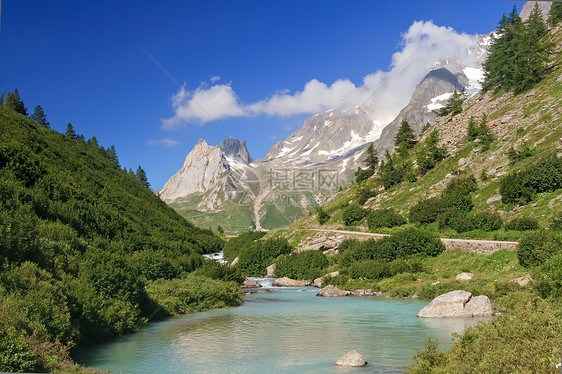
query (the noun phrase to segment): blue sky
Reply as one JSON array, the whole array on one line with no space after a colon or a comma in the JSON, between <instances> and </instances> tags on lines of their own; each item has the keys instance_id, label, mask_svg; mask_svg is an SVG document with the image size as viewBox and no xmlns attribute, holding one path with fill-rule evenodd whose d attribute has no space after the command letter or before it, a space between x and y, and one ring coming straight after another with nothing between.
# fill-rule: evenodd
<instances>
[{"instance_id":1,"label":"blue sky","mask_svg":"<svg viewBox=\"0 0 562 374\"><path fill-rule=\"evenodd\" d=\"M30 113L38 103L43 107L53 128L63 133L68 122L88 138L94 135L103 146L115 145L122 165L135 170L139 163L146 171L153 188L158 189L180 168L186 155L200 138L205 138L212 146L229 136L247 140L249 150L254 159L263 157L271 145L299 128L303 120L317 108L339 99L332 84L340 79L348 85L363 86L363 78L378 71L389 71L393 62L391 57L405 46L404 35L416 21L432 21L430 25L451 27L456 33L481 34L494 30L502 13L508 13L515 3L521 9L523 2L485 0L463 1L335 1L331 0L189 1L2 1L0 45L0 91L11 91L17 87ZM196 115L197 108L187 108L188 100L201 93L201 101L223 99L220 105L206 108L213 118ZM312 79L320 87L307 98L298 95ZM289 100L288 104L278 105L270 99L276 95Z\"/></svg>"}]
</instances>

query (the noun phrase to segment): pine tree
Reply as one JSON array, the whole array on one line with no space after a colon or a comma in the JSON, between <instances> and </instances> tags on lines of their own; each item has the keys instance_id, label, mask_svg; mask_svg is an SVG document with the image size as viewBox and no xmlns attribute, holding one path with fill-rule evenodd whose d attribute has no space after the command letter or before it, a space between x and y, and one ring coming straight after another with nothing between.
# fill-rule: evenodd
<instances>
[{"instance_id":1,"label":"pine tree","mask_svg":"<svg viewBox=\"0 0 562 374\"><path fill-rule=\"evenodd\" d=\"M93 148L98 148L99 150L99 144L96 137L94 135L92 138L88 139L89 140L85 143L89 146Z\"/></svg>"},{"instance_id":2,"label":"pine tree","mask_svg":"<svg viewBox=\"0 0 562 374\"><path fill-rule=\"evenodd\" d=\"M377 154L377 150L375 150L373 144L371 143L368 147L366 151L367 152L367 156L365 160L364 159L364 163L368 168L368 169L374 172L379 162L378 156Z\"/></svg>"},{"instance_id":3,"label":"pine tree","mask_svg":"<svg viewBox=\"0 0 562 374\"><path fill-rule=\"evenodd\" d=\"M107 157L112 161L119 167L120 167L119 161L118 158L117 153L114 146L112 144L106 151Z\"/></svg>"},{"instance_id":4,"label":"pine tree","mask_svg":"<svg viewBox=\"0 0 562 374\"><path fill-rule=\"evenodd\" d=\"M462 112L462 106L467 97L464 87L460 92L455 89L452 95L445 106L436 112L438 116L445 116L450 113L454 116Z\"/></svg>"},{"instance_id":5,"label":"pine tree","mask_svg":"<svg viewBox=\"0 0 562 374\"><path fill-rule=\"evenodd\" d=\"M1 96L0 94L0 106L3 106L4 105L5 93L4 91Z\"/></svg>"},{"instance_id":6,"label":"pine tree","mask_svg":"<svg viewBox=\"0 0 562 374\"><path fill-rule=\"evenodd\" d=\"M446 148L438 146L439 139L439 135L438 130L433 130L425 140L422 147L418 151L416 158L419 172L423 175L429 170L434 168L438 162L444 159L446 154Z\"/></svg>"},{"instance_id":7,"label":"pine tree","mask_svg":"<svg viewBox=\"0 0 562 374\"><path fill-rule=\"evenodd\" d=\"M136 177L141 183L143 185L147 188L150 189L151 187L149 183L145 172L140 165L139 165L135 175Z\"/></svg>"},{"instance_id":8,"label":"pine tree","mask_svg":"<svg viewBox=\"0 0 562 374\"><path fill-rule=\"evenodd\" d=\"M85 141L85 137L81 134L79 135L77 135L76 138L77 143L81 144L85 144L86 143Z\"/></svg>"},{"instance_id":9,"label":"pine tree","mask_svg":"<svg viewBox=\"0 0 562 374\"><path fill-rule=\"evenodd\" d=\"M27 109L24 104L20 97L18 90L16 88L13 93L8 93L5 100L4 105L5 106L12 109L17 112L26 116L27 116Z\"/></svg>"},{"instance_id":10,"label":"pine tree","mask_svg":"<svg viewBox=\"0 0 562 374\"><path fill-rule=\"evenodd\" d=\"M548 53L552 47L551 43L544 40L547 30L539 7L536 3L528 20L524 24L517 14L516 6L508 17L502 17L498 30L499 37L493 42L487 59L484 64L485 76L483 87L483 91L493 90L497 91L501 89L508 91L513 90L515 94L528 90L541 81L546 74L546 65L548 61Z\"/></svg>"},{"instance_id":11,"label":"pine tree","mask_svg":"<svg viewBox=\"0 0 562 374\"><path fill-rule=\"evenodd\" d=\"M562 3L558 2L553 2L549 13L549 23L552 27L553 26L557 25L561 20L562 22Z\"/></svg>"},{"instance_id":12,"label":"pine tree","mask_svg":"<svg viewBox=\"0 0 562 374\"><path fill-rule=\"evenodd\" d=\"M479 130L477 129L475 120L473 115L471 115L469 119L469 121L467 131L467 136L470 141L472 141L478 138L479 134Z\"/></svg>"},{"instance_id":13,"label":"pine tree","mask_svg":"<svg viewBox=\"0 0 562 374\"><path fill-rule=\"evenodd\" d=\"M34 111L30 117L30 118L38 124L44 127L49 129L51 128L49 123L46 118L46 116L43 109L40 105L37 105L34 109Z\"/></svg>"},{"instance_id":14,"label":"pine tree","mask_svg":"<svg viewBox=\"0 0 562 374\"><path fill-rule=\"evenodd\" d=\"M66 128L65 136L73 140L76 140L77 136L75 131L73 128L72 124L69 122L67 125L67 130Z\"/></svg>"},{"instance_id":15,"label":"pine tree","mask_svg":"<svg viewBox=\"0 0 562 374\"><path fill-rule=\"evenodd\" d=\"M414 147L417 143L415 134L413 130L405 118L402 122L400 127L395 137L395 146L400 156L404 158L408 156L408 150Z\"/></svg>"},{"instance_id":16,"label":"pine tree","mask_svg":"<svg viewBox=\"0 0 562 374\"><path fill-rule=\"evenodd\" d=\"M223 235L224 234L224 230L221 225L218 225L217 228L217 232L219 235Z\"/></svg>"}]
</instances>

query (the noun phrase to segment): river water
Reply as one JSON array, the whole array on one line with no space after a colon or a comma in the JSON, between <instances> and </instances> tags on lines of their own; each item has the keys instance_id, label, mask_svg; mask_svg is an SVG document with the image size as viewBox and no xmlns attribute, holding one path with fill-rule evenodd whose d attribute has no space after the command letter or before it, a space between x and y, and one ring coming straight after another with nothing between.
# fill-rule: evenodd
<instances>
[{"instance_id":1,"label":"river water","mask_svg":"<svg viewBox=\"0 0 562 374\"><path fill-rule=\"evenodd\" d=\"M316 297L317 288L302 288L269 288L272 293L257 293L246 297L244 304L240 307L181 316L150 324L138 333L83 350L76 358L79 363L98 369L111 370L115 373L203 373L207 374L222 373L398 373L404 371L415 353L413 347L422 347L428 335L438 338L440 349L445 350L451 345L453 332L460 333L467 327L476 323L477 319L417 319L416 314L428 303L423 301L389 299L380 297L356 297L328 298ZM340 356L353 348L368 360L368 366L357 371L333 366ZM272 283L259 279L266 287Z\"/></svg>"}]
</instances>

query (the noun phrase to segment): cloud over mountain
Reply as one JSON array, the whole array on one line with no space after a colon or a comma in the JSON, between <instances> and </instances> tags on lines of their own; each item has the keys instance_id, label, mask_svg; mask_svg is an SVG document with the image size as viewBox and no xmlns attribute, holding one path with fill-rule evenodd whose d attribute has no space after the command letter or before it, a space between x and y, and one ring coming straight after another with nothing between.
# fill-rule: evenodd
<instances>
[{"instance_id":1,"label":"cloud over mountain","mask_svg":"<svg viewBox=\"0 0 562 374\"><path fill-rule=\"evenodd\" d=\"M389 71L378 71L364 77L361 85L356 85L348 79L341 79L329 84L312 79L306 83L301 91L279 93L253 103L243 103L230 84L218 84L214 80L210 86L205 84L193 91L187 91L184 87L172 97L173 117L162 120L163 129L172 129L187 123L196 123L201 124L222 118L263 115L290 116L297 114L316 113L331 109L345 110L358 105L366 106L375 123L384 125L392 120L407 103L416 86L427 72L434 67L437 61L459 62L469 66L478 66L477 56L469 49L477 42L476 36L458 33L451 28L438 26L431 21L415 21L403 35L398 51L393 54Z\"/></svg>"}]
</instances>

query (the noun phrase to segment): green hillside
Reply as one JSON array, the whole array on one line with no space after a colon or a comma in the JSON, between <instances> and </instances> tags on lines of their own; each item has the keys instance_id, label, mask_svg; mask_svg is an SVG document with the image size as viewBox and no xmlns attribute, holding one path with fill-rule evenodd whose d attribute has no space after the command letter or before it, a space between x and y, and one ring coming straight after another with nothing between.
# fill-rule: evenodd
<instances>
[{"instance_id":1,"label":"green hillside","mask_svg":"<svg viewBox=\"0 0 562 374\"><path fill-rule=\"evenodd\" d=\"M515 11L500 21L501 36L492 47L486 70L485 90L470 98L458 92L441 112L441 120L415 137L404 123L396 139L396 152L367 158L364 171L359 170L354 184L334 197L322 207L284 229L268 235L268 242L285 240L292 244L292 251L258 245L254 237L240 237L231 242L238 250L224 251L233 258L238 255L243 272L263 274L270 262L275 264L275 275L309 280L337 271L339 275L322 277L322 286L331 284L345 290L370 289L394 297L430 299L450 291L462 289L477 295L488 295L498 313L493 321L470 328L457 338L449 352L439 352L431 338L415 357L416 362L408 373L559 373L562 329L562 196L562 50L561 5L555 3L552 8L557 20L547 27L543 24L536 8L528 21L522 23ZM520 247L515 251L502 250L484 255L454 249L445 251L439 237L516 240ZM347 240L323 253L323 244L334 240L325 233L314 231L319 225L355 231L365 230L392 235L378 240ZM461 282L455 278L461 272L473 272L473 279ZM294 247L309 244L309 251Z\"/></svg>"},{"instance_id":2,"label":"green hillside","mask_svg":"<svg viewBox=\"0 0 562 374\"><path fill-rule=\"evenodd\" d=\"M0 371L79 371L84 370L73 364L69 355L76 346L100 341L109 337L133 332L152 318L206 308L241 304L239 284L209 279L205 274L213 274L220 278L237 279L233 275L209 265L203 266L201 254L221 250L223 241L211 232L195 227L167 206L132 173L120 169L114 147L105 149L93 138L87 141L69 131L66 136L40 125L18 112L12 94L0 108L0 298ZM168 306L175 298L184 304L182 308ZM163 291L171 287L181 290L181 295Z\"/></svg>"}]
</instances>

